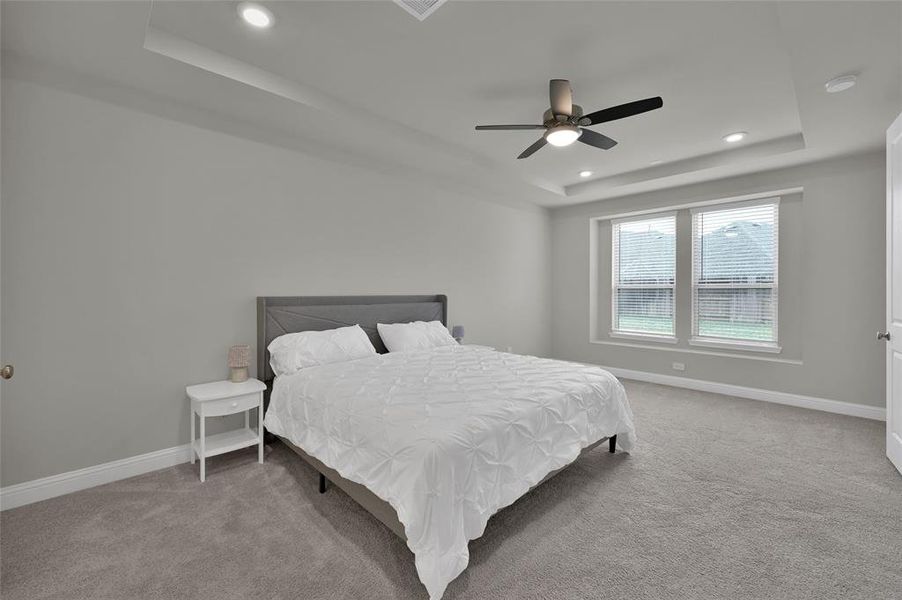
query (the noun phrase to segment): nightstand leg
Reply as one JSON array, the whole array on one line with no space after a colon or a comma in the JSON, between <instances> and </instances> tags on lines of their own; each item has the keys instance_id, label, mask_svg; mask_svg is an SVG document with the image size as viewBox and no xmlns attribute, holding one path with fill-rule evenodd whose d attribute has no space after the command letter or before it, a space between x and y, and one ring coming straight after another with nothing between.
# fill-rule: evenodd
<instances>
[{"instance_id":1,"label":"nightstand leg","mask_svg":"<svg viewBox=\"0 0 902 600\"><path fill-rule=\"evenodd\" d=\"M258 433L258 463L263 464L264 455L263 430L263 407L262 392L258 410L258 417L257 421Z\"/></svg>"},{"instance_id":2,"label":"nightstand leg","mask_svg":"<svg viewBox=\"0 0 902 600\"><path fill-rule=\"evenodd\" d=\"M194 447L195 439L195 417L194 412L192 407L189 411L191 434L190 457L190 462L192 465L195 464L195 451Z\"/></svg>"},{"instance_id":3,"label":"nightstand leg","mask_svg":"<svg viewBox=\"0 0 902 600\"><path fill-rule=\"evenodd\" d=\"M200 478L201 482L205 482L205 462L206 458L205 453L205 419L202 413L200 419Z\"/></svg>"}]
</instances>

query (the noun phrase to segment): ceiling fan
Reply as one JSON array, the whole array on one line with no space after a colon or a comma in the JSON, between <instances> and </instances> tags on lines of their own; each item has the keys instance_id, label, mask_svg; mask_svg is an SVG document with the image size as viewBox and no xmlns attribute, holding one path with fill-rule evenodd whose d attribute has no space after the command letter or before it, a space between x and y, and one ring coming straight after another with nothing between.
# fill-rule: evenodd
<instances>
[{"instance_id":1,"label":"ceiling fan","mask_svg":"<svg viewBox=\"0 0 902 600\"><path fill-rule=\"evenodd\" d=\"M585 128L587 127L632 116L660 108L664 105L661 97L653 97L604 109L585 115L581 106L572 103L572 91L569 80L553 79L549 82L550 103L551 108L544 113L542 125L477 125L475 130L545 130L543 136L520 154L517 158L521 159L529 157L548 143L558 147L570 145L577 140L588 145L607 150L615 146L617 142L609 137Z\"/></svg>"}]
</instances>

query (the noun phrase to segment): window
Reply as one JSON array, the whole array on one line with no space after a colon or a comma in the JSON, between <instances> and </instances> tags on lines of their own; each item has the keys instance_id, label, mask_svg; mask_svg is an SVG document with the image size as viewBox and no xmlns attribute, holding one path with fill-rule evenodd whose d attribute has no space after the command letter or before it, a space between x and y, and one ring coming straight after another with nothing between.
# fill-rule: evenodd
<instances>
[{"instance_id":1,"label":"window","mask_svg":"<svg viewBox=\"0 0 902 600\"><path fill-rule=\"evenodd\" d=\"M675 213L669 213L629 220L612 222L613 254L612 267L612 329L614 334L620 333L674 337L675 233Z\"/></svg>"},{"instance_id":2,"label":"window","mask_svg":"<svg viewBox=\"0 0 902 600\"><path fill-rule=\"evenodd\" d=\"M778 227L778 199L714 208L702 208L692 211L692 266L693 274L692 307L692 325L693 343L736 344L776 348L777 339Z\"/></svg>"}]
</instances>

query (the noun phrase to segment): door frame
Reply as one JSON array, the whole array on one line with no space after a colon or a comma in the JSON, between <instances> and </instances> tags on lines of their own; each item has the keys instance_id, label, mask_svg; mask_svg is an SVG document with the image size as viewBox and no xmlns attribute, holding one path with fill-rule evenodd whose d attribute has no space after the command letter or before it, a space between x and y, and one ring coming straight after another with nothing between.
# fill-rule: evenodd
<instances>
[{"instance_id":1,"label":"door frame","mask_svg":"<svg viewBox=\"0 0 902 600\"><path fill-rule=\"evenodd\" d=\"M893 332L893 247L894 218L902 218L902 215L894 215L894 186L897 186L902 194L902 182L895 182L893 176L894 166L892 161L901 159L894 156L893 148L898 153L902 153L902 114L900 114L888 128L886 136L886 184L887 188L886 203L886 302L885 331ZM885 352L886 384L885 398L886 402L886 456L902 473L902 444L894 439L893 425L900 415L894 415L893 362L894 344L902 340L891 339L885 342L886 346ZM902 389L902 382L898 382L895 385ZM902 197L898 201L902 206ZM898 259L902 263L902 256Z\"/></svg>"}]
</instances>

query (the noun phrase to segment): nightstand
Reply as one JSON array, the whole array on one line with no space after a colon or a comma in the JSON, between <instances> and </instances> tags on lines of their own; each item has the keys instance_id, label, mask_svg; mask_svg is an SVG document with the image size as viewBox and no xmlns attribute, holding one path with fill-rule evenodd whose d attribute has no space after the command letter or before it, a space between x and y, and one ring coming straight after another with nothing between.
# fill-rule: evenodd
<instances>
[{"instance_id":1,"label":"nightstand","mask_svg":"<svg viewBox=\"0 0 902 600\"><path fill-rule=\"evenodd\" d=\"M256 378L239 383L224 381L188 386L185 391L190 400L191 437L191 463L195 464L195 457L200 458L200 480L205 482L205 459L209 457L251 446L258 445L258 462L263 464L263 393L266 386ZM236 414L244 412L244 428L214 435L207 437L205 433L205 418ZM250 427L250 412L254 408L258 409L256 430ZM195 439L195 415L200 418L200 439Z\"/></svg>"}]
</instances>

